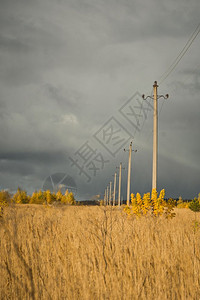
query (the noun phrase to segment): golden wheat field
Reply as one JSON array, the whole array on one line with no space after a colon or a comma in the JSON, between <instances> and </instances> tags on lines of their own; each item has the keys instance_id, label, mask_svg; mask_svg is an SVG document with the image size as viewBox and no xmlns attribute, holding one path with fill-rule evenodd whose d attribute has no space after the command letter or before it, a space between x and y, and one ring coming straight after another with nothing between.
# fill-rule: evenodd
<instances>
[{"instance_id":1,"label":"golden wheat field","mask_svg":"<svg viewBox=\"0 0 200 300\"><path fill-rule=\"evenodd\" d=\"M200 232L192 226L193 212L186 209L176 209L176 218L170 219L145 217L138 219L128 217L121 209L109 207L86 207L82 206L48 207L37 205L18 205L5 208L0 223L0 291L1 299L67 299L71 300L111 299L119 300L126 299L200 299Z\"/></svg>"}]
</instances>

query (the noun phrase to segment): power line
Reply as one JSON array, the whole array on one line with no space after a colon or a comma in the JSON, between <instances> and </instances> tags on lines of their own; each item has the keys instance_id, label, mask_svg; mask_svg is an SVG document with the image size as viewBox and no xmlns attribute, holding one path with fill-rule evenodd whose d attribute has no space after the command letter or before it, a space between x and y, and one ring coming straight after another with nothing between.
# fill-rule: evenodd
<instances>
[{"instance_id":1,"label":"power line","mask_svg":"<svg viewBox=\"0 0 200 300\"><path fill-rule=\"evenodd\" d=\"M162 84L166 79L172 72L178 64L182 58L188 50L198 35L200 31L200 23L199 23L195 30L192 34L188 40L186 44L177 57L170 66L162 75L160 78L160 83L158 84ZM159 113L160 116L162 109L165 102L166 101L163 101L160 108Z\"/></svg>"},{"instance_id":2,"label":"power line","mask_svg":"<svg viewBox=\"0 0 200 300\"><path fill-rule=\"evenodd\" d=\"M182 58L188 50L198 35L200 31L200 22L197 27L189 39L186 44L177 57L170 66L163 74L160 78L159 84L163 83L164 79L165 81L167 77L168 77L178 64Z\"/></svg>"}]
</instances>

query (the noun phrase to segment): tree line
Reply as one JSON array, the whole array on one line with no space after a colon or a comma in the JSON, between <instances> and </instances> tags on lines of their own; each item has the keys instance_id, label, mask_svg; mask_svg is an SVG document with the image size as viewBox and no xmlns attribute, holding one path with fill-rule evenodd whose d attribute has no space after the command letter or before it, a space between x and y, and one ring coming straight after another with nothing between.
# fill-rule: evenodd
<instances>
[{"instance_id":1,"label":"tree line","mask_svg":"<svg viewBox=\"0 0 200 300\"><path fill-rule=\"evenodd\" d=\"M63 195L59 189L56 193L49 190L43 191L41 190L33 192L31 196L27 194L27 192L26 191L19 188L18 188L16 193L12 194L5 190L0 191L0 203L1 205L5 205L10 203L23 204L51 204L55 202L57 203L68 204L74 205L76 202L73 193L66 190L64 194Z\"/></svg>"}]
</instances>

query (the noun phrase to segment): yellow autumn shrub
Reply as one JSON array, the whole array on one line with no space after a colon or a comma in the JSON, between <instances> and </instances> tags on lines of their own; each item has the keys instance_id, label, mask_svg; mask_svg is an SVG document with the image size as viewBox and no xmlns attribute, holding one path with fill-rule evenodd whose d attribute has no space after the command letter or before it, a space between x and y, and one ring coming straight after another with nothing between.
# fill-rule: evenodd
<instances>
[{"instance_id":1,"label":"yellow autumn shrub","mask_svg":"<svg viewBox=\"0 0 200 300\"><path fill-rule=\"evenodd\" d=\"M145 216L150 215L156 217L158 217L164 214L166 218L170 218L175 216L173 210L175 206L175 202L172 198L167 201L164 200L165 192L164 188L161 190L159 196L158 195L157 191L153 188L151 195L150 197L150 193L143 194L143 199L139 193L136 194L136 197L132 192L131 197L131 205L124 208L124 211L129 215L133 215L137 217Z\"/></svg>"}]
</instances>

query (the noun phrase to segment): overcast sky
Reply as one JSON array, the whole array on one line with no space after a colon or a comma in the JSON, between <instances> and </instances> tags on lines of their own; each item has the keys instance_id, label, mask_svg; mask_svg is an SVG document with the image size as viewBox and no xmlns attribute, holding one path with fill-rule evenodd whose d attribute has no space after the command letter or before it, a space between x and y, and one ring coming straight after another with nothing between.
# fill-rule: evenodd
<instances>
[{"instance_id":1,"label":"overcast sky","mask_svg":"<svg viewBox=\"0 0 200 300\"><path fill-rule=\"evenodd\" d=\"M169 100L159 100L159 147L158 190L165 188L167 197L194 198L200 191L200 140L199 136L200 120L200 36L199 34L181 61L163 83L159 85L160 78L183 48L200 21L200 0L145 0L19 0L0 0L0 161L0 187L15 190L19 186L31 193L36 189L42 188L46 178L56 173L70 175L76 183L79 197L87 199L96 194L103 193L120 163L126 168L122 173L123 181L122 185L123 197L126 198L126 184L128 155L122 148L128 149L131 140L138 153L133 153L132 168L131 191L143 193L151 190L152 158L152 140L153 116L150 100L138 111L138 106L143 105L141 94L151 95L154 81L158 81L158 95L169 93ZM131 106L133 115L127 114Z\"/></svg>"}]
</instances>

